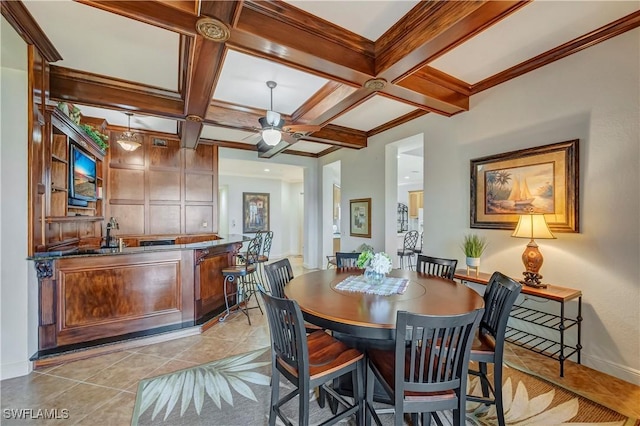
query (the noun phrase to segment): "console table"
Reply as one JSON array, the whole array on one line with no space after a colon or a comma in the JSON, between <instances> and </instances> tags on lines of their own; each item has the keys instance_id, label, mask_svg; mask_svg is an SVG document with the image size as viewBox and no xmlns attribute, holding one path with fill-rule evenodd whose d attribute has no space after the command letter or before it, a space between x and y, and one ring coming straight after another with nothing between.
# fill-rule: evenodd
<instances>
[{"instance_id":1,"label":"console table","mask_svg":"<svg viewBox=\"0 0 640 426\"><path fill-rule=\"evenodd\" d=\"M526 296L522 302L514 304L510 316L516 319L559 332L559 342L517 328L511 320L506 332L506 340L519 346L559 361L560 367L560 377L564 377L564 361L573 355L577 354L577 363L581 364L580 352L582 348L581 343L581 324L582 294L579 290L548 284L548 288L536 288L523 285L520 293ZM484 285L488 284L491 274L479 272L478 274L460 269L455 272L454 278L463 282L471 282ZM529 297L533 300L540 299L559 303L559 314L544 312L525 305ZM577 317L568 319L565 314L565 303L577 299L578 306ZM577 342L575 347L565 344L565 331L575 326L577 334Z\"/></svg>"}]
</instances>

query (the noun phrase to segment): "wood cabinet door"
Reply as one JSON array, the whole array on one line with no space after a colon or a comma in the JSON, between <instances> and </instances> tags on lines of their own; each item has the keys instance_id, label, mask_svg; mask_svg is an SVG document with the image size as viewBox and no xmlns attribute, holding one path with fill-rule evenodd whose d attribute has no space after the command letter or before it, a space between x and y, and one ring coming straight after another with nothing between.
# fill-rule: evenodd
<instances>
[{"instance_id":1,"label":"wood cabinet door","mask_svg":"<svg viewBox=\"0 0 640 426\"><path fill-rule=\"evenodd\" d=\"M419 208L423 208L423 191L409 191L409 217L418 217Z\"/></svg>"}]
</instances>

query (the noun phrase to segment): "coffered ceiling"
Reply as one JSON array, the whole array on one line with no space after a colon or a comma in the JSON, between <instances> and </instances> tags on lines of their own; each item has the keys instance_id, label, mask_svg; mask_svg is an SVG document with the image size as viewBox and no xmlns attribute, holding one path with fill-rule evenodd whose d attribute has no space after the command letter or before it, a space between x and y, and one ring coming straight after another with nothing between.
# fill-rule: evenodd
<instances>
[{"instance_id":1,"label":"coffered ceiling","mask_svg":"<svg viewBox=\"0 0 640 426\"><path fill-rule=\"evenodd\" d=\"M51 99L75 102L85 115L104 118L113 126L127 126L125 111L133 111L132 127L178 134L184 147L192 147L204 140L225 147L258 151L265 159L282 152L316 157L338 149L359 149L365 147L369 136L425 114L439 114L447 117L471 111L473 95L634 28L640 25L639 1L293 1L25 1L24 6L62 57L51 66ZM273 92L273 109L282 114L287 125L315 125L318 130L301 132L272 150L264 147L255 135L271 100L267 80L278 82ZM227 41L213 41L227 31ZM3 15L9 10L3 1Z\"/></svg>"}]
</instances>

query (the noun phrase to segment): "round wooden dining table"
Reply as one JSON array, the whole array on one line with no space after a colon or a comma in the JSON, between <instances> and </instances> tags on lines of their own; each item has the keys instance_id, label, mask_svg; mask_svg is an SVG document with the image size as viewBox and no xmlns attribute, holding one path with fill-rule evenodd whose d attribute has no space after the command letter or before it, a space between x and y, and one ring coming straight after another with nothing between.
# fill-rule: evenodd
<instances>
[{"instance_id":1,"label":"round wooden dining table","mask_svg":"<svg viewBox=\"0 0 640 426\"><path fill-rule=\"evenodd\" d=\"M341 268L316 271L297 276L285 286L285 296L289 299L295 300L299 305L305 320L311 323L336 332L347 334L360 339L377 339L388 340L394 338L397 311L406 311L420 314L437 315L451 315L467 313L484 307L484 300L477 292L454 281L408 270L394 269L387 276L405 278L409 280L406 290L403 294L383 295L339 290L335 287L348 276L361 274L362 270Z\"/></svg>"}]
</instances>

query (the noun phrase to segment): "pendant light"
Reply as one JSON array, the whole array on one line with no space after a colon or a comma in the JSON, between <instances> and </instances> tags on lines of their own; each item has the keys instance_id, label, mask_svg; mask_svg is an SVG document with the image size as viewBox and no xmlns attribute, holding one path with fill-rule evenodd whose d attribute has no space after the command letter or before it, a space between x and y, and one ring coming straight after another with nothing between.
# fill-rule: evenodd
<instances>
[{"instance_id":1,"label":"pendant light","mask_svg":"<svg viewBox=\"0 0 640 426\"><path fill-rule=\"evenodd\" d=\"M132 132L131 133L130 122L131 116L133 115L130 111L125 113L128 117L128 131L121 133L117 139L117 143L126 151L134 151L141 146L141 144L138 139L138 135Z\"/></svg>"}]
</instances>

